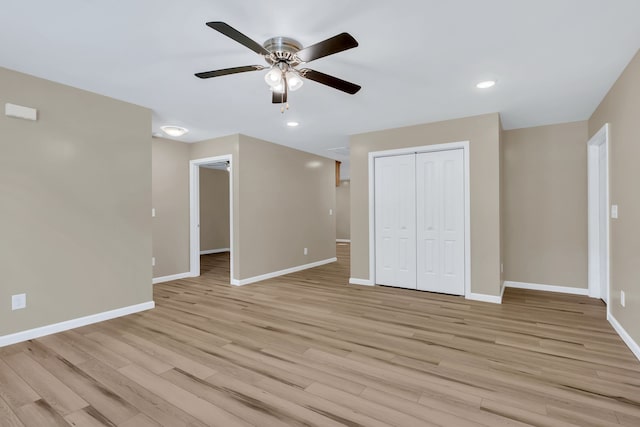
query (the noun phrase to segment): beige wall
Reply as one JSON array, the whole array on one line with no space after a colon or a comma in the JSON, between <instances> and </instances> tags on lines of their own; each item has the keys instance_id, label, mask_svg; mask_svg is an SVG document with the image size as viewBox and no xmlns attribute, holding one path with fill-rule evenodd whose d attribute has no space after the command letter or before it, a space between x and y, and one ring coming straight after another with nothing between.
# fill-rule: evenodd
<instances>
[{"instance_id":1,"label":"beige wall","mask_svg":"<svg viewBox=\"0 0 640 427\"><path fill-rule=\"evenodd\" d=\"M505 131L503 148L504 156L504 195L505 201L504 224L504 258L505 280L530 283L582 288L587 289L587 155L588 123L585 121Z\"/></svg>"},{"instance_id":2,"label":"beige wall","mask_svg":"<svg viewBox=\"0 0 640 427\"><path fill-rule=\"evenodd\" d=\"M152 220L153 224L153 255L156 261L153 271L154 278L189 272L189 173L188 166L190 151L190 147L187 143L160 138L152 138L152 202L156 215Z\"/></svg>"},{"instance_id":3,"label":"beige wall","mask_svg":"<svg viewBox=\"0 0 640 427\"><path fill-rule=\"evenodd\" d=\"M187 231L175 231L167 224L154 230L154 241L162 242L163 248L156 248L157 253L164 253L167 260L163 262L174 270L164 269L162 260L156 259L156 271L162 270L162 276L188 272L189 240L188 160L199 159L232 154L233 208L233 258L235 279L241 280L335 257L335 215L329 216L329 209L335 209L335 164L332 160L242 135L234 135L191 144L169 142L178 146L170 148L182 153L169 162L160 163L160 167L171 168L183 163L183 168L172 172L174 177L187 177L186 186L176 184L172 191L166 192L162 203L173 206L173 215L176 227ZM171 173L158 171L154 176L154 187L157 177L166 176L168 180ZM177 239L182 242L186 238L186 245L171 245L171 241ZM183 158L182 147L188 147L188 159ZM303 254L303 247L308 247L308 256ZM160 203L154 199L154 204Z\"/></svg>"},{"instance_id":4,"label":"beige wall","mask_svg":"<svg viewBox=\"0 0 640 427\"><path fill-rule=\"evenodd\" d=\"M339 239L350 240L350 197L350 180L340 180L340 187L336 187L336 238Z\"/></svg>"},{"instance_id":5,"label":"beige wall","mask_svg":"<svg viewBox=\"0 0 640 427\"><path fill-rule=\"evenodd\" d=\"M329 159L246 136L240 134L239 201L240 238L239 243L240 279L249 278L268 273L328 259L335 257L335 215L329 215L329 209L335 210L335 161ZM308 256L303 254L303 247L308 247Z\"/></svg>"},{"instance_id":6,"label":"beige wall","mask_svg":"<svg viewBox=\"0 0 640 427\"><path fill-rule=\"evenodd\" d=\"M500 294L500 195L499 176L500 172L499 151L499 115L495 113L486 115L356 135L351 138L351 277L358 279L369 279L369 245L368 152L400 148L461 141L470 141L471 252L471 291L476 293L496 296Z\"/></svg>"},{"instance_id":7,"label":"beige wall","mask_svg":"<svg viewBox=\"0 0 640 427\"><path fill-rule=\"evenodd\" d=\"M0 104L13 103L38 109L38 121L34 122L0 116L0 269L2 276L0 290L0 336L146 302L152 301L151 272L151 113L148 109L5 69L0 67ZM27 293L27 308L11 312L11 295Z\"/></svg>"},{"instance_id":8,"label":"beige wall","mask_svg":"<svg viewBox=\"0 0 640 427\"><path fill-rule=\"evenodd\" d=\"M225 249L230 248L229 183L229 173L225 170L219 170L202 167L200 167L200 251Z\"/></svg>"},{"instance_id":9,"label":"beige wall","mask_svg":"<svg viewBox=\"0 0 640 427\"><path fill-rule=\"evenodd\" d=\"M611 271L610 308L613 315L636 342L640 344L640 283L638 269L638 261L640 257L640 201L638 185L640 181L640 51L636 55L589 120L589 136L594 135L605 123L610 123L610 202L619 206L619 219L611 219ZM626 293L626 308L620 306L620 290Z\"/></svg>"}]
</instances>

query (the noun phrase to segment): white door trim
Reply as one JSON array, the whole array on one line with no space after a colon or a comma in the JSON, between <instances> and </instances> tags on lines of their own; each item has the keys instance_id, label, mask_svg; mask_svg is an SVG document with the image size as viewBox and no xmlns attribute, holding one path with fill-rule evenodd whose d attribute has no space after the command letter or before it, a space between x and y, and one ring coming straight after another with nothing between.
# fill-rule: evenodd
<instances>
[{"instance_id":1,"label":"white door trim","mask_svg":"<svg viewBox=\"0 0 640 427\"><path fill-rule=\"evenodd\" d=\"M601 246L600 248L599 188L600 161L599 154L600 147L604 147L605 153L605 196L607 217L605 230L606 252L606 271L610 272L610 216L609 211L610 207L609 188L610 177L609 164L609 138L610 130L608 122L587 142L588 158L588 281L589 297L600 298L606 297L606 301L610 301L610 273L606 277L606 288L609 292L606 296L602 294L601 289L602 285L599 281L601 269L600 260ZM606 310L609 311L609 303Z\"/></svg>"},{"instance_id":2,"label":"white door trim","mask_svg":"<svg viewBox=\"0 0 640 427\"><path fill-rule=\"evenodd\" d=\"M230 284L237 284L238 282L234 274L234 231L233 213L234 209L233 196L233 165L232 154L220 156L190 160L189 164L190 182L189 192L190 198L190 277L196 277L200 275L200 231L199 227L200 221L199 172L199 167L206 164L223 162L228 161L231 168L229 175L229 197L230 233Z\"/></svg>"},{"instance_id":3,"label":"white door trim","mask_svg":"<svg viewBox=\"0 0 640 427\"><path fill-rule=\"evenodd\" d=\"M463 149L464 164L465 208L465 240L465 296L471 295L471 281L470 222L470 180L469 141L454 142L430 145L372 152L368 153L369 211L369 279L368 284L375 285L375 201L374 197L375 193L375 177L374 164L375 158L416 153L420 153L458 149Z\"/></svg>"}]
</instances>

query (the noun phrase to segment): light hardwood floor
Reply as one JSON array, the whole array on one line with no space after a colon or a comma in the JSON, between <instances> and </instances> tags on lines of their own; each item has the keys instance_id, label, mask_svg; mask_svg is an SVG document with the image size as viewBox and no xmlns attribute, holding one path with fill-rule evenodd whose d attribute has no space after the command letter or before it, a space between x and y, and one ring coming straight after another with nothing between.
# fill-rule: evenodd
<instances>
[{"instance_id":1,"label":"light hardwood floor","mask_svg":"<svg viewBox=\"0 0 640 427\"><path fill-rule=\"evenodd\" d=\"M228 254L203 256L203 276L154 286L157 309L0 349L0 426L9 426L201 426L205 425L308 426L391 426L615 425L640 426L640 365L606 321L604 304L586 297L508 289L502 305L472 302L456 297L398 289L347 285L349 265L348 245L338 245L338 263L239 288L228 286Z\"/></svg>"}]
</instances>

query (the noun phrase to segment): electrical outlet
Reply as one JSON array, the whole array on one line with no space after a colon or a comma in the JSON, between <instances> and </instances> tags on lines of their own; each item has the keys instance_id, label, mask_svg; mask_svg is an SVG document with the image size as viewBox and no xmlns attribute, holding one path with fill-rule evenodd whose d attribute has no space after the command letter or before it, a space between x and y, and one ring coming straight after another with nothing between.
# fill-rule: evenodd
<instances>
[{"instance_id":1,"label":"electrical outlet","mask_svg":"<svg viewBox=\"0 0 640 427\"><path fill-rule=\"evenodd\" d=\"M156 215L156 213L155 208L152 208L152 217L155 217Z\"/></svg>"},{"instance_id":2,"label":"electrical outlet","mask_svg":"<svg viewBox=\"0 0 640 427\"><path fill-rule=\"evenodd\" d=\"M24 294L17 294L12 296L12 310L15 310L22 309L26 308L26 294L22 293Z\"/></svg>"},{"instance_id":3,"label":"electrical outlet","mask_svg":"<svg viewBox=\"0 0 640 427\"><path fill-rule=\"evenodd\" d=\"M152 257L152 266L155 266L156 265L156 261L155 257Z\"/></svg>"},{"instance_id":4,"label":"electrical outlet","mask_svg":"<svg viewBox=\"0 0 640 427\"><path fill-rule=\"evenodd\" d=\"M625 299L625 292L621 290L620 293L620 303L622 307L625 307L626 302Z\"/></svg>"},{"instance_id":5,"label":"electrical outlet","mask_svg":"<svg viewBox=\"0 0 640 427\"><path fill-rule=\"evenodd\" d=\"M333 209L329 209L329 215L332 216L333 214Z\"/></svg>"},{"instance_id":6,"label":"electrical outlet","mask_svg":"<svg viewBox=\"0 0 640 427\"><path fill-rule=\"evenodd\" d=\"M308 248L304 248L303 253L305 254L303 255L308 255Z\"/></svg>"}]
</instances>

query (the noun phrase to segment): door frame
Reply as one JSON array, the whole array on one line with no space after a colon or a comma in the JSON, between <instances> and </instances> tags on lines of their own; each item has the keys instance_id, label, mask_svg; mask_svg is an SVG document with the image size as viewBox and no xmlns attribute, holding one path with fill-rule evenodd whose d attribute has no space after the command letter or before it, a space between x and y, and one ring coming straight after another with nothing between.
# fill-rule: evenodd
<instances>
[{"instance_id":1,"label":"door frame","mask_svg":"<svg viewBox=\"0 0 640 427\"><path fill-rule=\"evenodd\" d=\"M454 142L412 147L372 152L368 153L369 211L369 279L371 285L375 285L376 281L375 272L376 268L375 261L375 158L409 154L413 154L460 149L463 149L464 169L464 201L465 205L464 212L465 234L464 243L465 241L465 259L464 263L465 267L465 297L471 295L471 247L470 224L470 173L469 150L469 141Z\"/></svg>"},{"instance_id":2,"label":"door frame","mask_svg":"<svg viewBox=\"0 0 640 427\"><path fill-rule=\"evenodd\" d=\"M610 184L609 151L610 125L606 123L587 143L588 165L588 289L590 297L603 299L606 295L607 307L610 300L610 197L609 182ZM600 247L600 216L599 212L600 190L599 176L601 167L605 167L605 178L606 226L604 231L606 244L604 249ZM607 294L603 296L602 286L600 282L601 272L600 257L602 251L605 251L606 267L606 284ZM605 156L604 165L600 163L599 150L604 147Z\"/></svg>"},{"instance_id":3,"label":"door frame","mask_svg":"<svg viewBox=\"0 0 640 427\"><path fill-rule=\"evenodd\" d=\"M230 244L230 284L236 285L240 282L234 277L234 233L233 172L233 156L230 154L213 157L202 158L189 161L189 186L190 208L190 276L195 277L200 276L200 178L199 170L201 165L224 162L228 161L230 169L229 174L229 210L230 228L229 232Z\"/></svg>"}]
</instances>

